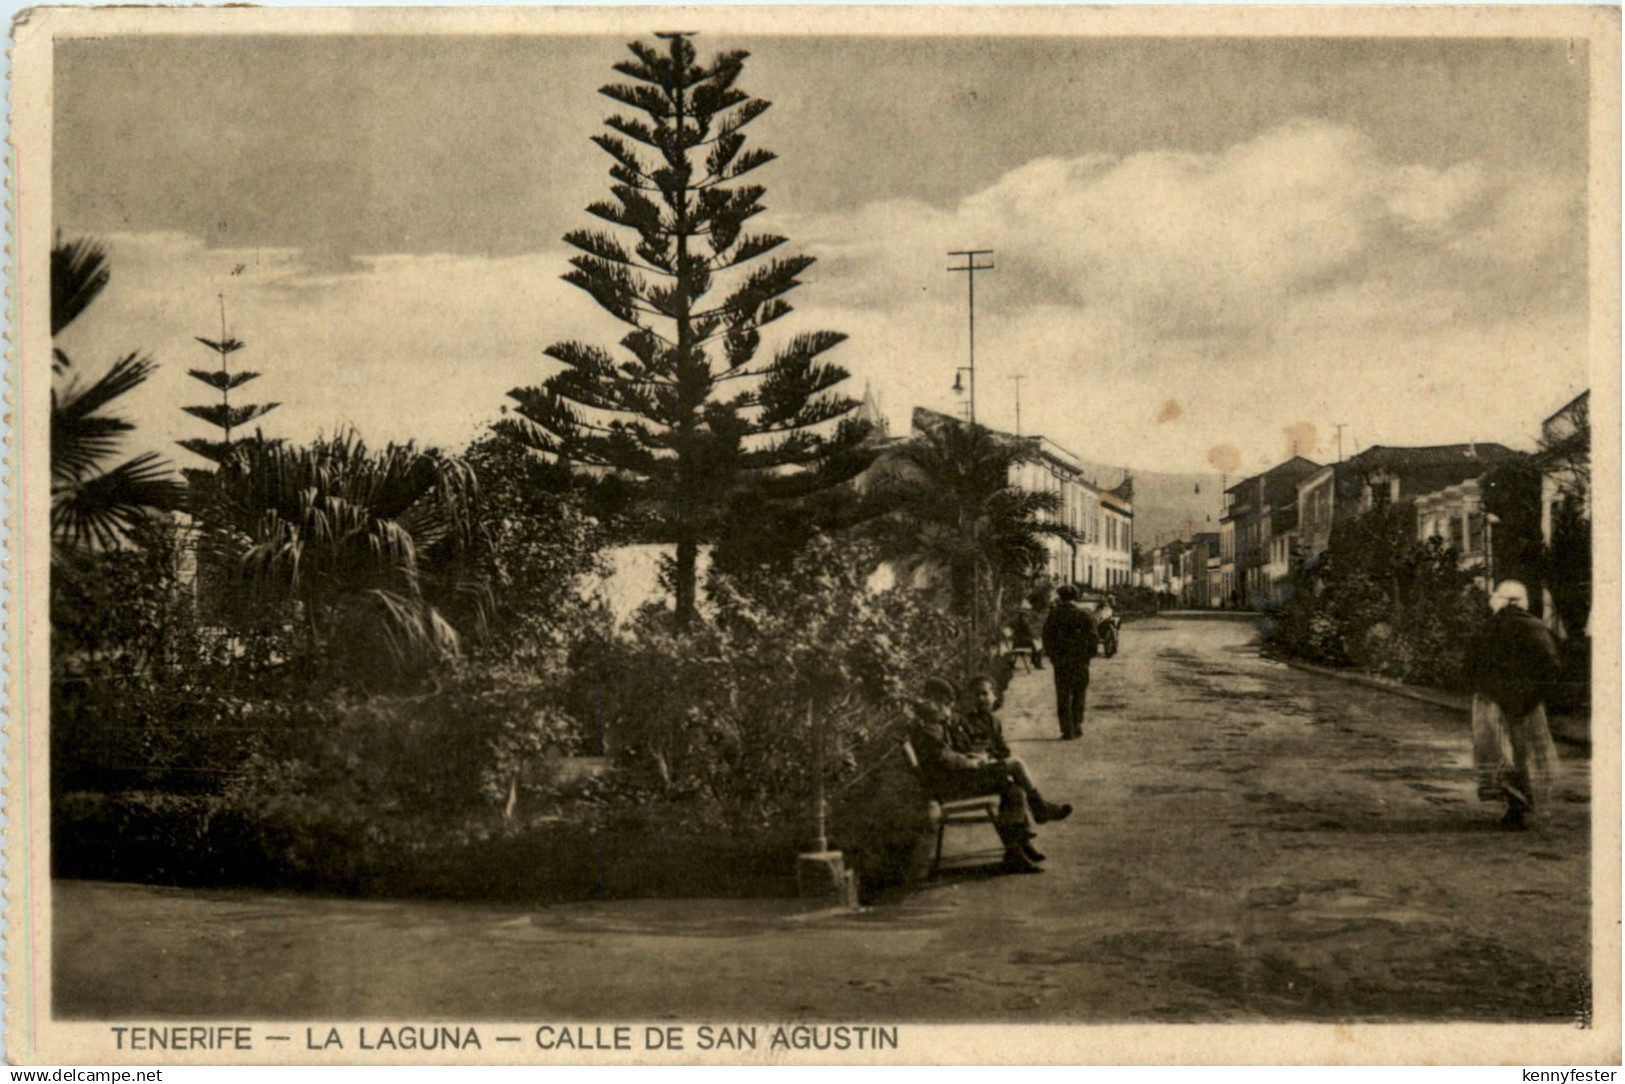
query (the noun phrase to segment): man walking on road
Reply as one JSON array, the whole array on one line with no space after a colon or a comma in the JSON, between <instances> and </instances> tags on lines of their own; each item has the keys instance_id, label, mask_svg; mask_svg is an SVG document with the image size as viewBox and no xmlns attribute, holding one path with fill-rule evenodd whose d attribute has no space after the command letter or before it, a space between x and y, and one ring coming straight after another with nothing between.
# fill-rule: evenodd
<instances>
[{"instance_id":1,"label":"man walking on road","mask_svg":"<svg viewBox=\"0 0 1625 1084\"><path fill-rule=\"evenodd\" d=\"M1524 584L1509 580L1498 585L1490 601L1494 616L1474 644L1470 662L1474 693L1473 712L1474 758L1479 777L1479 798L1507 803L1502 825L1513 830L1525 828L1525 817L1541 806L1553 787L1557 758L1543 702L1561 667L1553 638L1542 622L1527 612L1528 594Z\"/></svg>"},{"instance_id":2,"label":"man walking on road","mask_svg":"<svg viewBox=\"0 0 1625 1084\"><path fill-rule=\"evenodd\" d=\"M1042 631L1045 649L1051 660L1057 699L1057 710L1062 740L1075 740L1081 735L1089 677L1090 662L1097 650L1098 636L1092 616L1080 605L1078 591L1073 585L1064 585L1057 592L1056 602Z\"/></svg>"}]
</instances>

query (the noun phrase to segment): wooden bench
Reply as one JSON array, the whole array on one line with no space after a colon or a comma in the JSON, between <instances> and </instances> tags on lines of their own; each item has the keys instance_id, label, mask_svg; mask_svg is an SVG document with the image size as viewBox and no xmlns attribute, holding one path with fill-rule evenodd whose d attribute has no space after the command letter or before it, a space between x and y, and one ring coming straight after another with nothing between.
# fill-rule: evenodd
<instances>
[{"instance_id":1,"label":"wooden bench","mask_svg":"<svg viewBox=\"0 0 1625 1084\"><path fill-rule=\"evenodd\" d=\"M995 827L1001 799L997 793L943 802L928 797L928 813L934 826L935 844L929 877L934 878L940 870L946 830L950 825L988 824ZM903 754L917 778L922 778L918 756L910 740L902 743ZM1001 861L1003 855L1001 842Z\"/></svg>"}]
</instances>

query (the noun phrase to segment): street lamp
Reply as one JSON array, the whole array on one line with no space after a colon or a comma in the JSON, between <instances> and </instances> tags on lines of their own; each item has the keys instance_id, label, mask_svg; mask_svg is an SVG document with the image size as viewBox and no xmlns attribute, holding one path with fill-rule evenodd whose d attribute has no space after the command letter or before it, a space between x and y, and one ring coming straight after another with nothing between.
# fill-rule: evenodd
<instances>
[{"instance_id":1,"label":"street lamp","mask_svg":"<svg viewBox=\"0 0 1625 1084\"><path fill-rule=\"evenodd\" d=\"M955 370L955 377L952 389L956 396L964 395L966 391L965 374L971 374L970 379L969 421L974 424L975 407L974 388L974 370L969 367L960 367Z\"/></svg>"}]
</instances>

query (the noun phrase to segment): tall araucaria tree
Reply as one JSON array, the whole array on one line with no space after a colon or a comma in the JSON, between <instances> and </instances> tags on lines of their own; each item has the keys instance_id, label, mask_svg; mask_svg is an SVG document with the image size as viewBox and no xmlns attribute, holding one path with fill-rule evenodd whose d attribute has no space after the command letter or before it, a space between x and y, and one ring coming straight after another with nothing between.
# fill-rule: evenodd
<instances>
[{"instance_id":1,"label":"tall araucaria tree","mask_svg":"<svg viewBox=\"0 0 1625 1084\"><path fill-rule=\"evenodd\" d=\"M631 57L613 67L632 82L603 86L599 92L642 115L613 115L593 141L611 157L612 200L592 203L587 212L627 232L616 234L579 229L564 238L577 252L565 277L629 329L620 342L624 356L576 341L556 343L545 352L565 367L539 386L513 389L518 418L498 422L499 431L560 460L643 479L677 541L675 598L678 621L687 622L695 611L697 554L740 486L763 475L811 469L860 443L866 427L836 423L858 406L855 400L831 392L849 374L819 358L846 338L831 330L797 333L767 360L758 360L763 328L793 311L785 298L814 260L805 256L768 256L787 241L779 235L746 232L746 223L763 211L764 188L740 180L776 157L766 150L745 148L744 128L770 107L735 86L748 53L728 51L701 65L687 34L659 34L663 48L633 42Z\"/></svg>"},{"instance_id":2,"label":"tall araucaria tree","mask_svg":"<svg viewBox=\"0 0 1625 1084\"><path fill-rule=\"evenodd\" d=\"M218 464L232 452L232 431L273 410L279 403L232 405L231 391L258 377L260 373L249 371L231 372L229 361L231 355L244 347L245 343L227 334L223 295L220 300L221 308L221 335L217 341L198 336L197 341L219 356L218 369L188 369L190 376L216 390L220 396L220 403L183 406L183 410L222 431L219 439L191 438L178 442L182 447Z\"/></svg>"}]
</instances>

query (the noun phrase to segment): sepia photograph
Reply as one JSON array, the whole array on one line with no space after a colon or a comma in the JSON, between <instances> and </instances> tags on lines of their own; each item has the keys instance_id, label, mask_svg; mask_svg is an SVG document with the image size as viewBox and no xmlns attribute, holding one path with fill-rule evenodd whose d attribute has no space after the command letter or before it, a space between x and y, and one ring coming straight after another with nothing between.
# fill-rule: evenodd
<instances>
[{"instance_id":1,"label":"sepia photograph","mask_svg":"<svg viewBox=\"0 0 1625 1084\"><path fill-rule=\"evenodd\" d=\"M1619 1062L1619 14L1617 9L750 8L28 10L13 25L12 526L9 1019L11 1060L149 1063Z\"/></svg>"}]
</instances>

